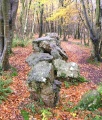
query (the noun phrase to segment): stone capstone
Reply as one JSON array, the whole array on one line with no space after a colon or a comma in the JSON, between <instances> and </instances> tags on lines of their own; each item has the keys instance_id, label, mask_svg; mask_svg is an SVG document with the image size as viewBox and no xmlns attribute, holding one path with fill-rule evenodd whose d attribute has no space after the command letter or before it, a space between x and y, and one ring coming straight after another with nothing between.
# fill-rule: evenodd
<instances>
[{"instance_id":1,"label":"stone capstone","mask_svg":"<svg viewBox=\"0 0 102 120\"><path fill-rule=\"evenodd\" d=\"M44 35L51 37L52 38L56 38L58 41L59 39L58 33L47 33Z\"/></svg>"},{"instance_id":2,"label":"stone capstone","mask_svg":"<svg viewBox=\"0 0 102 120\"><path fill-rule=\"evenodd\" d=\"M67 54L66 55L65 51L62 51L64 50L59 47L61 46L57 46L55 41L50 41L52 42L46 41L42 41L41 43L40 41L39 47L45 52L49 53L49 54L53 55L54 58L57 59L55 58L60 58L66 60L68 59Z\"/></svg>"},{"instance_id":3,"label":"stone capstone","mask_svg":"<svg viewBox=\"0 0 102 120\"><path fill-rule=\"evenodd\" d=\"M43 41L50 41L55 40L53 41L57 40L48 36L44 36L46 37L42 37L37 39L32 42L35 43L39 43Z\"/></svg>"},{"instance_id":4,"label":"stone capstone","mask_svg":"<svg viewBox=\"0 0 102 120\"><path fill-rule=\"evenodd\" d=\"M58 35L58 33L46 33L46 37L55 38L57 41L56 45L60 46L60 40L58 39L60 39Z\"/></svg>"},{"instance_id":5,"label":"stone capstone","mask_svg":"<svg viewBox=\"0 0 102 120\"><path fill-rule=\"evenodd\" d=\"M51 62L53 60L53 56L49 55L51 54L45 53L33 53L26 59L26 63L27 61L29 65L32 66L33 66L42 61L47 61Z\"/></svg>"}]
</instances>

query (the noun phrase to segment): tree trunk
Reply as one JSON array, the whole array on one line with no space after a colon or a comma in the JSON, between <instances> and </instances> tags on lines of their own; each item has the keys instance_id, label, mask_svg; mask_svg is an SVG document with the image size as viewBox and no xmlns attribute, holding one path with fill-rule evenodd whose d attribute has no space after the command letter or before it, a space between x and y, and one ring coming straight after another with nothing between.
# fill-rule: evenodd
<instances>
[{"instance_id":1,"label":"tree trunk","mask_svg":"<svg viewBox=\"0 0 102 120\"><path fill-rule=\"evenodd\" d=\"M94 51L94 56L95 60L101 61L101 56L99 51L100 47L99 46L101 38L100 37L100 31L101 33L100 29L100 25L99 21L100 15L99 16L100 10L100 0L96 0L96 27L95 25L96 29L95 27L96 31L95 33L90 23L90 21L87 14L85 5L84 0L81 0L82 6L83 6L83 10L86 22L87 25L90 32L90 38L92 42Z\"/></svg>"},{"instance_id":2,"label":"tree trunk","mask_svg":"<svg viewBox=\"0 0 102 120\"><path fill-rule=\"evenodd\" d=\"M67 35L65 30L63 30L63 41L67 41L66 37Z\"/></svg>"},{"instance_id":3,"label":"tree trunk","mask_svg":"<svg viewBox=\"0 0 102 120\"><path fill-rule=\"evenodd\" d=\"M26 10L26 16L24 29L24 34L26 34L27 30L28 22L29 12L32 0L28 0L28 1L27 5L28 3Z\"/></svg>"},{"instance_id":4,"label":"tree trunk","mask_svg":"<svg viewBox=\"0 0 102 120\"><path fill-rule=\"evenodd\" d=\"M44 4L42 4L41 7L40 15L40 19L39 32L39 36L40 38L43 34L43 18L44 8Z\"/></svg>"},{"instance_id":5,"label":"tree trunk","mask_svg":"<svg viewBox=\"0 0 102 120\"><path fill-rule=\"evenodd\" d=\"M1 17L0 22L0 57L1 57L3 50L4 45L3 34L3 21ZM2 16L2 4L0 2L0 16Z\"/></svg>"},{"instance_id":6,"label":"tree trunk","mask_svg":"<svg viewBox=\"0 0 102 120\"><path fill-rule=\"evenodd\" d=\"M0 58L0 66L1 66L3 70L8 70L9 66L9 59L8 61L9 55L9 49L10 51L9 46L10 42L9 44L10 40L9 27L9 18L8 20L9 16L8 18L9 4L9 0L2 0L2 8L3 16L4 24L3 22L4 28L4 47L2 55Z\"/></svg>"},{"instance_id":7,"label":"tree trunk","mask_svg":"<svg viewBox=\"0 0 102 120\"><path fill-rule=\"evenodd\" d=\"M35 25L34 27L35 23L35 18L36 10L34 9L33 17L33 21L31 31L31 37L34 33L34 31Z\"/></svg>"}]
</instances>

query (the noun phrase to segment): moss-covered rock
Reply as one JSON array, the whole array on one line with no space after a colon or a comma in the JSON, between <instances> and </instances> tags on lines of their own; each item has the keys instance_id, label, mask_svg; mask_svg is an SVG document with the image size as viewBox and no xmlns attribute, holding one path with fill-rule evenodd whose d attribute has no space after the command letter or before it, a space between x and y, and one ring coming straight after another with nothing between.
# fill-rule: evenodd
<instances>
[{"instance_id":1,"label":"moss-covered rock","mask_svg":"<svg viewBox=\"0 0 102 120\"><path fill-rule=\"evenodd\" d=\"M86 109L92 111L100 107L101 103L101 97L100 93L96 90L90 90L90 91L83 95L82 98L76 107L76 109L81 109L85 110Z\"/></svg>"},{"instance_id":2,"label":"moss-covered rock","mask_svg":"<svg viewBox=\"0 0 102 120\"><path fill-rule=\"evenodd\" d=\"M101 95L102 98L102 84L100 84L97 89L97 90Z\"/></svg>"},{"instance_id":3,"label":"moss-covered rock","mask_svg":"<svg viewBox=\"0 0 102 120\"><path fill-rule=\"evenodd\" d=\"M59 59L55 59L53 62L54 67L57 73L57 77L60 78L75 78L75 79L79 77L79 67L76 63L72 62L68 62L68 64L66 61Z\"/></svg>"}]
</instances>

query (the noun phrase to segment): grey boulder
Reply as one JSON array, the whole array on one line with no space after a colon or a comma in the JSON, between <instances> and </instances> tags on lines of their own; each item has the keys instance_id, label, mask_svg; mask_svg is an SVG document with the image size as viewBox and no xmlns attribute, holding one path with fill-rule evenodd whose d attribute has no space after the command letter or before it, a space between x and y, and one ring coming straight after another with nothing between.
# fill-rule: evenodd
<instances>
[{"instance_id":1,"label":"grey boulder","mask_svg":"<svg viewBox=\"0 0 102 120\"><path fill-rule=\"evenodd\" d=\"M41 62L40 62L34 66L31 70L31 71L28 76L28 83L33 82L31 81L46 83L48 81L53 81L54 79L54 73L52 64L47 62L48 61L43 61Z\"/></svg>"},{"instance_id":2,"label":"grey boulder","mask_svg":"<svg viewBox=\"0 0 102 120\"><path fill-rule=\"evenodd\" d=\"M101 97L98 91L96 90L90 90L89 92L85 93L82 97L82 99L81 99L76 107L78 109L82 109L85 110L83 109L91 110L91 111L96 109L100 107L101 103Z\"/></svg>"},{"instance_id":3,"label":"grey boulder","mask_svg":"<svg viewBox=\"0 0 102 120\"><path fill-rule=\"evenodd\" d=\"M32 45L32 49L33 47L34 52L40 52L41 50L38 45L38 44L33 42Z\"/></svg>"},{"instance_id":4,"label":"grey boulder","mask_svg":"<svg viewBox=\"0 0 102 120\"><path fill-rule=\"evenodd\" d=\"M57 77L69 78L67 77L72 78L78 78L79 74L79 68L77 64L73 62L70 62L68 63L63 60L59 59L57 59L53 61L54 67L57 72Z\"/></svg>"}]
</instances>

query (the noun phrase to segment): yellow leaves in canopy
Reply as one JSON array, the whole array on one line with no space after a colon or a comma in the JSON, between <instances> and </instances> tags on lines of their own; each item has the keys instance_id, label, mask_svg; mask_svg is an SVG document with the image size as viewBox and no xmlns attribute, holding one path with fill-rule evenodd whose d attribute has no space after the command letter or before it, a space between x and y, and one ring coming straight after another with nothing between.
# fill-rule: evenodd
<instances>
[{"instance_id":1,"label":"yellow leaves in canopy","mask_svg":"<svg viewBox=\"0 0 102 120\"><path fill-rule=\"evenodd\" d=\"M54 0L50 1L50 0L34 0L34 2L32 2L32 4L31 4L31 9L33 9L33 10L35 9L39 11L39 9L41 7L41 5L47 5L47 6L50 5ZM55 0L56 1L56 0ZM49 3L50 3L50 4Z\"/></svg>"},{"instance_id":2,"label":"yellow leaves in canopy","mask_svg":"<svg viewBox=\"0 0 102 120\"><path fill-rule=\"evenodd\" d=\"M65 23L70 22L71 22L72 17L74 17L78 12L75 6L75 3L74 2L69 5L65 7L62 7L58 9L54 12L53 13L50 18L49 16L47 19L47 21L52 21L57 20L63 18L63 19Z\"/></svg>"},{"instance_id":3,"label":"yellow leaves in canopy","mask_svg":"<svg viewBox=\"0 0 102 120\"><path fill-rule=\"evenodd\" d=\"M40 11L41 6L44 5L48 4L50 0L34 0L34 3L33 1L30 7L32 10Z\"/></svg>"},{"instance_id":4,"label":"yellow leaves in canopy","mask_svg":"<svg viewBox=\"0 0 102 120\"><path fill-rule=\"evenodd\" d=\"M49 0L40 0L41 5L42 4L45 4L49 2Z\"/></svg>"},{"instance_id":5,"label":"yellow leaves in canopy","mask_svg":"<svg viewBox=\"0 0 102 120\"><path fill-rule=\"evenodd\" d=\"M35 0L35 2L39 2L41 6L42 3L43 4L47 4L51 1L49 0Z\"/></svg>"}]
</instances>

